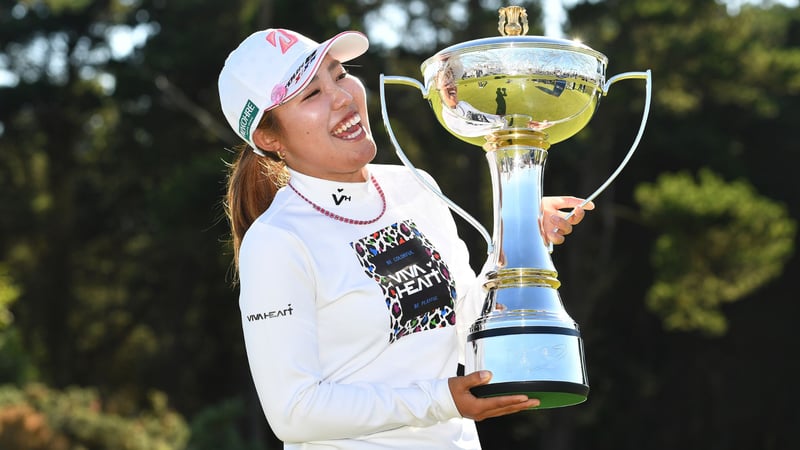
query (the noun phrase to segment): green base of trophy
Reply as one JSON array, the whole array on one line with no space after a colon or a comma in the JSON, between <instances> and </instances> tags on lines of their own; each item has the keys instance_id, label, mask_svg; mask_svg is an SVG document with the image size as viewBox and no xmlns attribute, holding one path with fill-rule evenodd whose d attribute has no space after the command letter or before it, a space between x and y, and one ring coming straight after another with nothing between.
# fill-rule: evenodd
<instances>
[{"instance_id":1,"label":"green base of trophy","mask_svg":"<svg viewBox=\"0 0 800 450\"><path fill-rule=\"evenodd\" d=\"M483 398L496 396L523 394L541 401L540 406L532 409L546 409L564 407L578 404L588 400L589 387L583 384L554 381L523 381L521 382L509 382L492 384L480 386L470 389L474 396Z\"/></svg>"}]
</instances>

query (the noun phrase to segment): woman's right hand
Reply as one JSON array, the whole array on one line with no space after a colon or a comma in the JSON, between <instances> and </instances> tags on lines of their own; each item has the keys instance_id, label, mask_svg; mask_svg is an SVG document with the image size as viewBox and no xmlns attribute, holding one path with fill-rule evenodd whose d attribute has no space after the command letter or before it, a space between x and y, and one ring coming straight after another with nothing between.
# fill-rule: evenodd
<instances>
[{"instance_id":1,"label":"woman's right hand","mask_svg":"<svg viewBox=\"0 0 800 450\"><path fill-rule=\"evenodd\" d=\"M484 370L480 370L467 375L449 378L448 382L451 393L459 413L464 417L479 421L488 418L511 414L539 406L541 402L537 399L530 399L525 395L513 395L482 398L478 398L471 393L470 388L486 384L491 380L491 372Z\"/></svg>"}]
</instances>

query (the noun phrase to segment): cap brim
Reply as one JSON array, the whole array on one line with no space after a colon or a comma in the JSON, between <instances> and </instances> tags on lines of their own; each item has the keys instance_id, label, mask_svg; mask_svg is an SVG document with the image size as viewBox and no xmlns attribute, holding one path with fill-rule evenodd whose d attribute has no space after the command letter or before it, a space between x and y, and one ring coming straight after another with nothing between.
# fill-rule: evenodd
<instances>
[{"instance_id":1,"label":"cap brim","mask_svg":"<svg viewBox=\"0 0 800 450\"><path fill-rule=\"evenodd\" d=\"M364 34L356 31L346 31L340 33L320 45L323 49L328 48L324 52L322 56L326 53L331 55L332 57L340 62L347 62L365 53L369 46L368 40Z\"/></svg>"}]
</instances>

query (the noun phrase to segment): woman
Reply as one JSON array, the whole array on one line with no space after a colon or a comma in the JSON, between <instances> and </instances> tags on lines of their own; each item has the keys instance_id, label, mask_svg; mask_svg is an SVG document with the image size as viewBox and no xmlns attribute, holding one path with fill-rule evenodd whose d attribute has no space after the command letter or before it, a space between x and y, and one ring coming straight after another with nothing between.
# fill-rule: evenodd
<instances>
[{"instance_id":1,"label":"woman","mask_svg":"<svg viewBox=\"0 0 800 450\"><path fill-rule=\"evenodd\" d=\"M477 316L483 297L464 244L459 237L451 214L443 202L424 188L403 165L371 165L376 152L366 109L365 89L359 80L348 74L342 64L364 53L369 45L364 34L346 31L320 44L290 30L270 29L254 33L229 55L218 79L222 110L233 129L247 144L231 166L227 204L240 283L240 304L245 342L253 379L269 424L288 449L480 449L474 421L537 407L539 400L517 395L481 399L470 394L470 388L489 382L491 374L484 371L456 377L464 331ZM548 198L549 239L558 244L584 216L581 210L566 222L555 209L578 206L579 198Z\"/></svg>"}]
</instances>

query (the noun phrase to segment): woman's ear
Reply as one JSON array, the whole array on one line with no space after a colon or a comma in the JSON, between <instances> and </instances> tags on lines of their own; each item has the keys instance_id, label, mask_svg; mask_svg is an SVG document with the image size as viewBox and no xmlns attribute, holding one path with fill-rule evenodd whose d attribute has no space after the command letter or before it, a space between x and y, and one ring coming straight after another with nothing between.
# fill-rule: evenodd
<instances>
[{"instance_id":1,"label":"woman's ear","mask_svg":"<svg viewBox=\"0 0 800 450\"><path fill-rule=\"evenodd\" d=\"M273 135L261 129L256 129L253 134L253 140L256 146L263 150L273 152L279 152L282 147L279 139Z\"/></svg>"}]
</instances>

